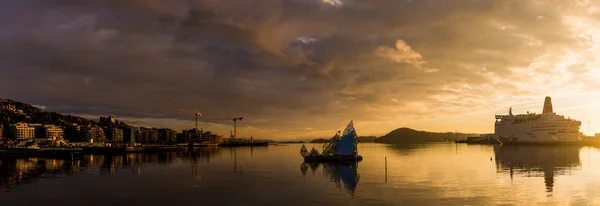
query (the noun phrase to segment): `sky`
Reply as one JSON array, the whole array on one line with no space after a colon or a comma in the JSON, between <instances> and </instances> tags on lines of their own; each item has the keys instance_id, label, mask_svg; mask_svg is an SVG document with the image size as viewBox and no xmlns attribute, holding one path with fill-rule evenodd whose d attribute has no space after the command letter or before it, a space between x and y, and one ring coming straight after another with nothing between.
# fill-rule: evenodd
<instances>
[{"instance_id":1,"label":"sky","mask_svg":"<svg viewBox=\"0 0 600 206\"><path fill-rule=\"evenodd\" d=\"M22 0L5 2L0 9L0 97L26 102L53 111L97 119L101 115L112 115L132 125L181 128L194 127L194 115L179 110L197 110L203 113L199 127L226 135L233 129L231 118L244 117L238 124L238 137L293 139L332 136L352 120L359 135L381 135L400 127L439 132L493 133L494 114L506 114L511 106L514 113L541 112L544 98L551 95L556 113L582 121L581 132L592 134L600 131L600 0L462 0L444 1L422 0L90 0Z\"/></svg>"}]
</instances>

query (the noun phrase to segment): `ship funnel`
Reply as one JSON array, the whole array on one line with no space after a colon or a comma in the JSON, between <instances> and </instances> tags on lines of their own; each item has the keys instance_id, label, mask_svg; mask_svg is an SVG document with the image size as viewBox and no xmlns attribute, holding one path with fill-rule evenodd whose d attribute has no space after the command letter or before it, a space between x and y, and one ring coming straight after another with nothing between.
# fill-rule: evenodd
<instances>
[{"instance_id":1,"label":"ship funnel","mask_svg":"<svg viewBox=\"0 0 600 206\"><path fill-rule=\"evenodd\" d=\"M551 97L547 96L545 99L543 109L543 113L553 113L553 109L552 104Z\"/></svg>"}]
</instances>

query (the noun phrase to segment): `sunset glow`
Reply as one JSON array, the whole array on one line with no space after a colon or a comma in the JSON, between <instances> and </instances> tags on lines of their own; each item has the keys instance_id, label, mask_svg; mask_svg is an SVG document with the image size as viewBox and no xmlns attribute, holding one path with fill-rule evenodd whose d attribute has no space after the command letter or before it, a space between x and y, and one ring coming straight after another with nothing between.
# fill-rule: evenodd
<instances>
[{"instance_id":1,"label":"sunset glow","mask_svg":"<svg viewBox=\"0 0 600 206\"><path fill-rule=\"evenodd\" d=\"M68 1L68 7L39 0L9 2L0 8L0 96L37 105L47 110L96 118L100 115L112 115L133 125L190 128L194 127L194 116L179 112L179 108L196 109L203 112L199 127L226 135L232 130L232 122L213 120L243 116L244 120L238 124L238 135L288 139L330 137L352 120L360 135L382 135L400 127L439 132L493 133L495 114L506 114L511 106L514 113L541 112L545 96L552 96L555 113L582 121L581 132L588 134L600 133L600 1L555 1L539 0L517 1L427 1L385 0L371 1L313 0L297 1L271 0L247 2L198 0L194 1L119 1L99 3L95 1Z\"/></svg>"}]
</instances>

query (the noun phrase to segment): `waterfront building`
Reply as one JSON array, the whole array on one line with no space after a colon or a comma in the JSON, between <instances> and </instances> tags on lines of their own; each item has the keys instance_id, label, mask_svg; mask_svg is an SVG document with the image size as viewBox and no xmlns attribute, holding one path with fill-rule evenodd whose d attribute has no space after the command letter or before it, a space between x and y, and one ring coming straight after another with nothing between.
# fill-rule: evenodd
<instances>
[{"instance_id":1,"label":"waterfront building","mask_svg":"<svg viewBox=\"0 0 600 206\"><path fill-rule=\"evenodd\" d=\"M141 132L139 127L124 127L123 130L123 142L131 144L133 139L133 143L137 143L141 142Z\"/></svg>"},{"instance_id":2,"label":"waterfront building","mask_svg":"<svg viewBox=\"0 0 600 206\"><path fill-rule=\"evenodd\" d=\"M24 123L18 123L16 124L11 124L10 127L11 132L14 139L22 140L23 139L31 139L35 138L35 128L29 126L28 124Z\"/></svg>"},{"instance_id":3,"label":"waterfront building","mask_svg":"<svg viewBox=\"0 0 600 206\"><path fill-rule=\"evenodd\" d=\"M34 129L35 133L34 138L38 139L42 139L46 137L45 130L45 129L42 124L36 123L29 123L28 126Z\"/></svg>"},{"instance_id":4,"label":"waterfront building","mask_svg":"<svg viewBox=\"0 0 600 206\"><path fill-rule=\"evenodd\" d=\"M216 135L209 131L204 132L202 129L198 131L194 128L193 129L185 130L182 131L180 138L178 138L178 141L189 142L211 143L219 143L223 141L223 139L221 135Z\"/></svg>"},{"instance_id":5,"label":"waterfront building","mask_svg":"<svg viewBox=\"0 0 600 206\"><path fill-rule=\"evenodd\" d=\"M183 133L177 133L176 135L177 143L185 143L186 141L186 139Z\"/></svg>"},{"instance_id":6,"label":"waterfront building","mask_svg":"<svg viewBox=\"0 0 600 206\"><path fill-rule=\"evenodd\" d=\"M81 126L80 126L76 124L71 124L73 125L66 126L64 129L63 135L65 140L67 140L71 142L83 142L87 141L83 138L81 131Z\"/></svg>"},{"instance_id":7,"label":"waterfront building","mask_svg":"<svg viewBox=\"0 0 600 206\"><path fill-rule=\"evenodd\" d=\"M158 130L155 128L143 128L141 129L142 137L141 143L147 144L150 143L157 143L158 141Z\"/></svg>"},{"instance_id":8,"label":"waterfront building","mask_svg":"<svg viewBox=\"0 0 600 206\"><path fill-rule=\"evenodd\" d=\"M221 135L213 134L212 132L208 131L201 133L200 137L200 141L204 142L215 143L222 143L223 141L223 136Z\"/></svg>"},{"instance_id":9,"label":"waterfront building","mask_svg":"<svg viewBox=\"0 0 600 206\"><path fill-rule=\"evenodd\" d=\"M183 130L182 133L183 136L186 141L193 140L199 140L201 135L204 132L201 130L197 131L194 127L193 129Z\"/></svg>"},{"instance_id":10,"label":"waterfront building","mask_svg":"<svg viewBox=\"0 0 600 206\"><path fill-rule=\"evenodd\" d=\"M81 133L83 138L86 142L97 143L105 142L106 138L105 133L102 127L98 126L86 126L81 128Z\"/></svg>"},{"instance_id":11,"label":"waterfront building","mask_svg":"<svg viewBox=\"0 0 600 206\"><path fill-rule=\"evenodd\" d=\"M63 135L64 135L63 129L57 126L53 125L46 125L42 127L43 133L45 137L43 138L61 139L63 139Z\"/></svg>"},{"instance_id":12,"label":"waterfront building","mask_svg":"<svg viewBox=\"0 0 600 206\"><path fill-rule=\"evenodd\" d=\"M164 129L158 129L158 142L172 144L177 142L176 135L176 131L172 129L166 128L162 128Z\"/></svg>"},{"instance_id":13,"label":"waterfront building","mask_svg":"<svg viewBox=\"0 0 600 206\"><path fill-rule=\"evenodd\" d=\"M106 138L107 141L115 143L122 143L124 139L123 137L124 135L123 130L122 130L118 128L104 128L104 131Z\"/></svg>"},{"instance_id":14,"label":"waterfront building","mask_svg":"<svg viewBox=\"0 0 600 206\"><path fill-rule=\"evenodd\" d=\"M141 127L137 127L137 130L135 134L134 139L136 143L141 143L143 142L142 129Z\"/></svg>"},{"instance_id":15,"label":"waterfront building","mask_svg":"<svg viewBox=\"0 0 600 206\"><path fill-rule=\"evenodd\" d=\"M209 141L212 143L223 143L223 136L221 135L213 134L209 136Z\"/></svg>"}]
</instances>

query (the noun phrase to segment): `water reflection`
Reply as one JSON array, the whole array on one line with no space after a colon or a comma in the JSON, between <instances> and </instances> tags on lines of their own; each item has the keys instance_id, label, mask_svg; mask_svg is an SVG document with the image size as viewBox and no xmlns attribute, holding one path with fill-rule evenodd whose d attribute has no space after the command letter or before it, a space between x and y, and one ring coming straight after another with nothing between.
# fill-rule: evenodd
<instances>
[{"instance_id":1,"label":"water reflection","mask_svg":"<svg viewBox=\"0 0 600 206\"><path fill-rule=\"evenodd\" d=\"M576 167L580 166L579 152L582 147L576 146L557 146L553 147L545 146L495 146L494 150L497 168L498 172L509 172L512 180L514 173L526 175L528 177L543 175L546 188L546 192L550 193L553 191L555 175L561 175L569 171L572 167Z\"/></svg>"},{"instance_id":2,"label":"water reflection","mask_svg":"<svg viewBox=\"0 0 600 206\"><path fill-rule=\"evenodd\" d=\"M232 153L231 154L232 157L234 162L233 167L233 173L236 174L243 174L243 172L242 168L237 166L237 149L236 147L232 147L231 150ZM251 154L253 153L253 149L251 149Z\"/></svg>"},{"instance_id":3,"label":"water reflection","mask_svg":"<svg viewBox=\"0 0 600 206\"><path fill-rule=\"evenodd\" d=\"M197 187L199 182L201 179L201 173L200 173L198 164L199 158L201 161L204 160L207 162L210 162L210 157L216 154L216 148L207 148L199 149L189 148L185 154L183 155L187 155L187 157L192 159L191 163L192 173L193 177L194 175L194 187Z\"/></svg>"},{"instance_id":4,"label":"water reflection","mask_svg":"<svg viewBox=\"0 0 600 206\"><path fill-rule=\"evenodd\" d=\"M36 180L46 178L64 177L81 172L85 172L89 174L106 175L113 175L120 170L128 170L138 174L138 176L142 174L142 164L160 163L162 165L168 165L174 163L174 159L192 159L192 174L195 178L195 186L200 181L201 175L198 170L198 161L210 162L210 158L218 154L219 150L215 148L196 148L178 153L159 153L153 154L135 153L115 156L93 155L87 155L75 160L36 158L0 158L0 188L8 191L20 185L34 182Z\"/></svg>"},{"instance_id":5,"label":"water reflection","mask_svg":"<svg viewBox=\"0 0 600 206\"><path fill-rule=\"evenodd\" d=\"M59 176L72 174L71 172L79 170L79 164L67 163L63 160L43 160L36 158L31 158L29 159L0 159L0 187L4 189L11 189L16 185L27 183L31 182L31 178L51 178Z\"/></svg>"},{"instance_id":6,"label":"water reflection","mask_svg":"<svg viewBox=\"0 0 600 206\"><path fill-rule=\"evenodd\" d=\"M203 148L175 153L153 154L131 154L116 156L83 156L80 161L41 159L0 159L0 187L9 188L0 193L3 205L89 205L91 200L96 205L172 205L174 201L182 204L235 205L381 205L528 205L536 204L551 205L597 205L600 201L600 150L592 148L564 147L519 147L455 144L430 144L425 147L360 143L359 152L366 158L358 165L303 164L298 153L302 144L275 147L233 148ZM384 182L386 156L389 182ZM243 166L244 175L232 173L239 170Z\"/></svg>"},{"instance_id":7,"label":"water reflection","mask_svg":"<svg viewBox=\"0 0 600 206\"><path fill-rule=\"evenodd\" d=\"M352 163L325 163L309 162L311 163L304 162L299 166L304 177L309 168L310 168L314 175L318 169L322 164L323 168L323 173L326 178L335 183L338 188L341 188L342 184L348 193L354 196L355 191L360 178L360 176L357 172L358 163L354 162Z\"/></svg>"},{"instance_id":8,"label":"water reflection","mask_svg":"<svg viewBox=\"0 0 600 206\"><path fill-rule=\"evenodd\" d=\"M421 149L425 149L435 144L391 144L387 146L394 151L396 151L396 154L404 156L410 155L417 150Z\"/></svg>"}]
</instances>

